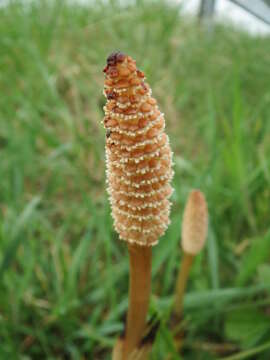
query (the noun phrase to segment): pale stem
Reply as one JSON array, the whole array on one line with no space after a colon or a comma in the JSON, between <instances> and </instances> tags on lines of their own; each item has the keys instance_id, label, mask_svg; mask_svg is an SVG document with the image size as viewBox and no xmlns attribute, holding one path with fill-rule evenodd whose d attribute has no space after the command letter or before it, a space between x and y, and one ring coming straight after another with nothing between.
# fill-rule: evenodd
<instances>
[{"instance_id":1,"label":"pale stem","mask_svg":"<svg viewBox=\"0 0 270 360\"><path fill-rule=\"evenodd\" d=\"M188 278L192 264L194 256L190 254L184 252L184 253L180 269L178 274L175 291L174 310L174 314L177 315L177 318L180 319L182 315L183 307L183 300Z\"/></svg>"}]
</instances>

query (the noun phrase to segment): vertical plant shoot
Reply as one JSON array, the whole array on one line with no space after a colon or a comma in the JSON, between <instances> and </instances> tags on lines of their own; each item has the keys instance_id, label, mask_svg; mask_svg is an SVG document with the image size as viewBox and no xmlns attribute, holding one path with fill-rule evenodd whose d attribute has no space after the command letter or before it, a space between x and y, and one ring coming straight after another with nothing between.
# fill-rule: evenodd
<instances>
[{"instance_id":1,"label":"vertical plant shoot","mask_svg":"<svg viewBox=\"0 0 270 360\"><path fill-rule=\"evenodd\" d=\"M144 73L137 69L135 61L131 57L115 51L107 59L107 64L104 69L105 79L104 94L107 99L105 110L104 125L106 129L106 160L108 189L115 229L118 233L120 238L128 243L130 259L130 276L129 303L123 359L126 359L133 349L139 344L145 325L150 293L151 273L151 246L157 244L159 237L163 235L169 224L170 203L169 198L172 192L170 181L173 175L172 167L172 154L167 136L164 131L165 125L164 116L159 109L149 86L145 81Z\"/></svg>"},{"instance_id":2,"label":"vertical plant shoot","mask_svg":"<svg viewBox=\"0 0 270 360\"><path fill-rule=\"evenodd\" d=\"M175 306L174 311L178 318L181 318L182 312L183 298L189 274L194 257L201 251L204 246L206 240L208 227L208 214L207 203L203 193L198 190L193 190L189 196L185 207L182 226L182 239L181 244L183 251L183 257L181 267L177 279L175 295Z\"/></svg>"}]
</instances>

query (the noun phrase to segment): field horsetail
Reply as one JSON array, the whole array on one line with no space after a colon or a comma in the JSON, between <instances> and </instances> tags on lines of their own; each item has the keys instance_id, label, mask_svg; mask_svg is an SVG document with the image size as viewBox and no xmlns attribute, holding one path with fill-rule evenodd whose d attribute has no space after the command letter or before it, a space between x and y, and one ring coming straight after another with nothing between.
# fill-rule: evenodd
<instances>
[{"instance_id":1,"label":"field horsetail","mask_svg":"<svg viewBox=\"0 0 270 360\"><path fill-rule=\"evenodd\" d=\"M170 183L173 175L172 164L172 154L168 137L164 131L165 126L164 115L159 109L156 101L152 96L151 88L145 81L145 74L136 68L136 63L131 57L119 52L114 52L107 59L107 64L104 69L105 77L104 95L108 98L105 107L104 125L106 129L106 161L108 189L115 229L121 239L127 242L130 260L129 305L123 351L123 360L128 359L133 350L139 346L145 327L151 287L151 262L152 252L151 248L165 232L170 221L169 217L171 204L169 198L173 192Z\"/></svg>"}]
</instances>

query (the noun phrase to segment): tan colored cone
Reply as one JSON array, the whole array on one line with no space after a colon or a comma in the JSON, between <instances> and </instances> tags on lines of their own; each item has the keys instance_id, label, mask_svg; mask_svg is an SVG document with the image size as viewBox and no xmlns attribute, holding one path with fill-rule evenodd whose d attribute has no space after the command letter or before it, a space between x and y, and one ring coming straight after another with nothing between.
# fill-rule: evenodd
<instances>
[{"instance_id":1,"label":"tan colored cone","mask_svg":"<svg viewBox=\"0 0 270 360\"><path fill-rule=\"evenodd\" d=\"M208 213L207 204L204 195L201 191L197 190L193 190L190 194L184 211L182 227L182 247L184 251L188 254L195 255L199 253L203 247L205 243L207 234L208 224Z\"/></svg>"},{"instance_id":2,"label":"tan colored cone","mask_svg":"<svg viewBox=\"0 0 270 360\"><path fill-rule=\"evenodd\" d=\"M115 228L121 239L131 243L148 246L156 244L160 236L164 234L169 223L170 203L168 199L173 191L170 182L173 175L172 167L172 153L170 148L168 136L164 132L165 125L164 116L160 111L152 94L150 87L145 81L144 73L137 69L135 61L129 56L118 52L110 55L107 60L107 65L104 70L106 76L105 80L104 93L107 99L105 109L104 125L106 129L106 155L108 188Z\"/></svg>"}]
</instances>

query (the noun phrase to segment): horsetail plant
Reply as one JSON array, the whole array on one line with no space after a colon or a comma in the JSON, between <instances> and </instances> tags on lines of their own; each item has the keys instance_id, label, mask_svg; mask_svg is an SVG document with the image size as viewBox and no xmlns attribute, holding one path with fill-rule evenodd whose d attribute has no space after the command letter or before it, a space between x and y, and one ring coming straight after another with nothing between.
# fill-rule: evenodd
<instances>
[{"instance_id":1,"label":"horsetail plant","mask_svg":"<svg viewBox=\"0 0 270 360\"><path fill-rule=\"evenodd\" d=\"M145 328L151 288L151 269L152 247L165 232L169 223L170 203L169 198L172 192L170 184L173 174L172 167L172 155L168 137L164 132L165 125L164 116L160 111L152 94L150 87L145 81L144 73L136 68L136 63L131 57L119 52L114 52L107 59L107 64L104 69L105 77L104 95L107 99L105 109L104 125L106 129L106 161L108 190L115 230L119 233L119 238L127 242L130 262L129 293L129 301L125 336L123 346L123 356L122 360L126 360L140 342Z\"/></svg>"},{"instance_id":2,"label":"horsetail plant","mask_svg":"<svg viewBox=\"0 0 270 360\"><path fill-rule=\"evenodd\" d=\"M181 319L183 306L183 299L189 274L194 258L203 248L207 237L208 219L208 214L207 203L203 193L198 190L193 190L190 194L187 201L184 212L182 226L182 239L181 244L183 252L183 258L176 282L174 308L174 316L179 320Z\"/></svg>"}]
</instances>

